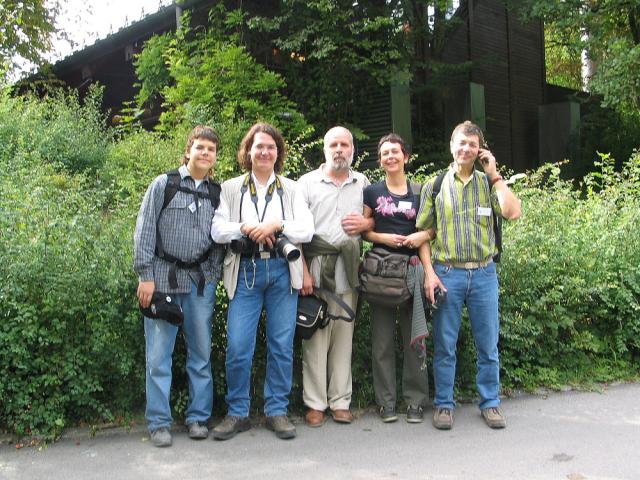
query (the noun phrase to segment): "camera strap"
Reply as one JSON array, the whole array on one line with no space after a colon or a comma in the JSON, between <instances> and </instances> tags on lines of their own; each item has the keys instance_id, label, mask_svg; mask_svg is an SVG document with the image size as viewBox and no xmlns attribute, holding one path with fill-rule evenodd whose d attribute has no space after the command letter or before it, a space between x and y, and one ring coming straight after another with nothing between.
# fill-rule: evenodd
<instances>
[{"instance_id":1,"label":"camera strap","mask_svg":"<svg viewBox=\"0 0 640 480\"><path fill-rule=\"evenodd\" d=\"M240 221L242 221L242 207L245 194L249 189L251 200L254 205L255 210L260 223L263 222L269 202L272 200L274 191L278 193L280 199L282 215L282 219L286 220L283 199L284 193L280 177L276 175L276 179L268 187L265 197L265 205L261 216L258 207L258 203L257 188L251 174L248 173L243 182L241 189L240 212Z\"/></svg>"}]
</instances>

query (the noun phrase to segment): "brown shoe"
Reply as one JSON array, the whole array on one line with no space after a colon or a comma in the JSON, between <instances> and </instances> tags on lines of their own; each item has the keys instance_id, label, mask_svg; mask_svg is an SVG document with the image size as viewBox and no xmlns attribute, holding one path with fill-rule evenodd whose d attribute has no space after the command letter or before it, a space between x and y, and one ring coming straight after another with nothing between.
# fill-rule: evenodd
<instances>
[{"instance_id":1,"label":"brown shoe","mask_svg":"<svg viewBox=\"0 0 640 480\"><path fill-rule=\"evenodd\" d=\"M326 420L325 412L313 409L309 409L305 417L307 425L311 427L319 427L324 424Z\"/></svg>"},{"instance_id":2,"label":"brown shoe","mask_svg":"<svg viewBox=\"0 0 640 480\"><path fill-rule=\"evenodd\" d=\"M353 419L351 412L347 409L339 409L331 411L332 415L334 421L338 423L350 424Z\"/></svg>"},{"instance_id":3,"label":"brown shoe","mask_svg":"<svg viewBox=\"0 0 640 480\"><path fill-rule=\"evenodd\" d=\"M506 421L504 416L498 407L492 407L481 410L482 416L486 423L490 428L497 429L501 429L506 427Z\"/></svg>"}]
</instances>

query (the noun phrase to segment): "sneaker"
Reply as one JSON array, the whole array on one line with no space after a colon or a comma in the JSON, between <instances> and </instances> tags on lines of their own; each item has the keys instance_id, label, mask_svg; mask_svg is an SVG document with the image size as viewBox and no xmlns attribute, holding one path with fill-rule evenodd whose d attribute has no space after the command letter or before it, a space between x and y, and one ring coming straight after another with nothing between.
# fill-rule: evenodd
<instances>
[{"instance_id":1,"label":"sneaker","mask_svg":"<svg viewBox=\"0 0 640 480\"><path fill-rule=\"evenodd\" d=\"M391 423L397 421L398 419L395 409L395 407L391 406L384 406L380 408L379 414L382 422L387 423Z\"/></svg>"},{"instance_id":2,"label":"sneaker","mask_svg":"<svg viewBox=\"0 0 640 480\"><path fill-rule=\"evenodd\" d=\"M490 428L499 429L506 427L506 420L502 413L498 407L492 407L481 410L482 416L486 423Z\"/></svg>"},{"instance_id":3,"label":"sneaker","mask_svg":"<svg viewBox=\"0 0 640 480\"><path fill-rule=\"evenodd\" d=\"M150 438L154 446L159 447L168 447L172 445L172 437L170 432L168 428L162 427L150 432Z\"/></svg>"},{"instance_id":4,"label":"sneaker","mask_svg":"<svg viewBox=\"0 0 640 480\"><path fill-rule=\"evenodd\" d=\"M267 416L266 421L266 427L270 430L274 431L277 437L281 439L293 439L296 435L296 430L294 425L290 421L286 415L279 415L275 416Z\"/></svg>"},{"instance_id":5,"label":"sneaker","mask_svg":"<svg viewBox=\"0 0 640 480\"><path fill-rule=\"evenodd\" d=\"M189 438L194 439L206 439L208 436L208 427L206 422L201 422L197 421L187 425Z\"/></svg>"},{"instance_id":6,"label":"sneaker","mask_svg":"<svg viewBox=\"0 0 640 480\"><path fill-rule=\"evenodd\" d=\"M444 430L448 430L452 428L453 424L453 410L446 408L436 408L433 418L433 426L437 429Z\"/></svg>"},{"instance_id":7,"label":"sneaker","mask_svg":"<svg viewBox=\"0 0 640 480\"><path fill-rule=\"evenodd\" d=\"M228 440L235 436L237 433L246 431L252 428L248 417L240 417L227 415L220 424L217 425L213 430L213 438L217 440Z\"/></svg>"},{"instance_id":8,"label":"sneaker","mask_svg":"<svg viewBox=\"0 0 640 480\"><path fill-rule=\"evenodd\" d=\"M423 408L420 406L415 406L411 405L407 408L406 421L409 423L423 423Z\"/></svg>"}]
</instances>

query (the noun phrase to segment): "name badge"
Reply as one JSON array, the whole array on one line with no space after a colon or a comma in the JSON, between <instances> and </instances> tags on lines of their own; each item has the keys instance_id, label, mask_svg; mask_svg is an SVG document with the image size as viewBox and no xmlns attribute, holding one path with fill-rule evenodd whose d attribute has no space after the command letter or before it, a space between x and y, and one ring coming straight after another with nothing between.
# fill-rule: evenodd
<instances>
[{"instance_id":1,"label":"name badge","mask_svg":"<svg viewBox=\"0 0 640 480\"><path fill-rule=\"evenodd\" d=\"M411 209L412 207L412 202L406 201L400 201L398 204L398 210L401 211L406 211Z\"/></svg>"},{"instance_id":2,"label":"name badge","mask_svg":"<svg viewBox=\"0 0 640 480\"><path fill-rule=\"evenodd\" d=\"M480 216L484 216L486 217L491 216L492 210L490 207L478 207L478 215Z\"/></svg>"}]
</instances>

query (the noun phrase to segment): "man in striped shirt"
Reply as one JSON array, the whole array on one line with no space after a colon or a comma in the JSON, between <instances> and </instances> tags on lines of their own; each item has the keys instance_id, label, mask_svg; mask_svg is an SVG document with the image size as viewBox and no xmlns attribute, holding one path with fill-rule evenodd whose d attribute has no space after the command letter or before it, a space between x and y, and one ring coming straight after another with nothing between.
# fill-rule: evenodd
<instances>
[{"instance_id":1,"label":"man in striped shirt","mask_svg":"<svg viewBox=\"0 0 640 480\"><path fill-rule=\"evenodd\" d=\"M489 150L482 147L484 143L483 133L477 125L467 121L454 128L450 144L453 162L442 180L442 184L434 202L432 198L435 179L430 180L423 190L422 203L417 222L418 229L434 229L437 237L431 244L433 252L432 259L422 259L425 266L425 291L431 302L435 301L437 288L444 292L433 315L435 406L433 424L437 429L452 429L455 403L453 396L456 362L456 345L462 317L462 306L466 305L477 350L477 387L480 397L481 415L490 428L504 428L507 422L499 408L499 366L498 343L499 328L498 309L498 281L493 256L497 253L493 214L511 220L519 218L521 213L520 202L510 190L497 171L495 158ZM473 168L477 160L482 172Z\"/></svg>"}]
</instances>

